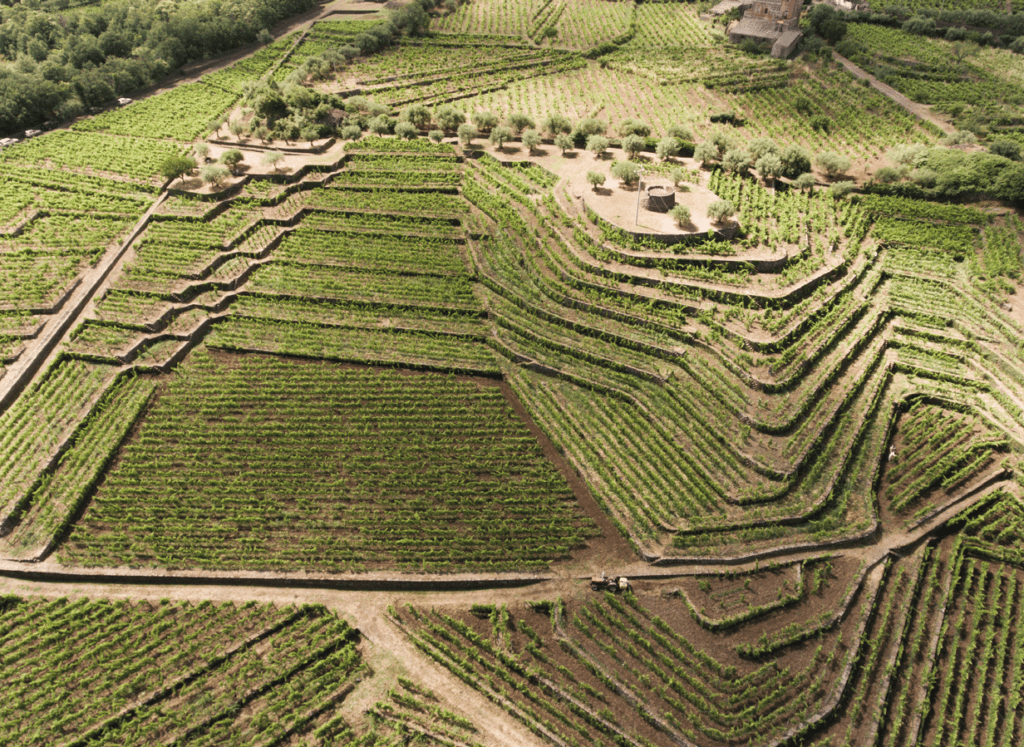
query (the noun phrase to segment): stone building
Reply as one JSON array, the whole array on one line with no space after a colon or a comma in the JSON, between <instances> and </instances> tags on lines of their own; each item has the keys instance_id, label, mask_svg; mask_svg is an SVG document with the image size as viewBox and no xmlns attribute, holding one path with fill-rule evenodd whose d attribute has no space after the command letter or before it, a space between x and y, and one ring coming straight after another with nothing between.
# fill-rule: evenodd
<instances>
[{"instance_id":1,"label":"stone building","mask_svg":"<svg viewBox=\"0 0 1024 747\"><path fill-rule=\"evenodd\" d=\"M729 41L737 44L746 38L771 45L771 56L779 58L787 58L792 53L802 37L798 24L804 0L724 0L710 10L710 15L722 15L738 8L743 12L742 17L728 28Z\"/></svg>"}]
</instances>

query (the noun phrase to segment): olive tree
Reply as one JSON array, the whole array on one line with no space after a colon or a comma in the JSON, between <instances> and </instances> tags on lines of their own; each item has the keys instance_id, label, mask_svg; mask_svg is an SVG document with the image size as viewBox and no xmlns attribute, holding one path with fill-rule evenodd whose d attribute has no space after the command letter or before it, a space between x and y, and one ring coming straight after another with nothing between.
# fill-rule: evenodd
<instances>
[{"instance_id":1,"label":"olive tree","mask_svg":"<svg viewBox=\"0 0 1024 747\"><path fill-rule=\"evenodd\" d=\"M635 163L628 161L616 161L611 167L611 171L612 175L620 180L624 185L629 186L635 184L639 181L639 168Z\"/></svg>"},{"instance_id":2,"label":"olive tree","mask_svg":"<svg viewBox=\"0 0 1024 747\"><path fill-rule=\"evenodd\" d=\"M511 129L505 126L497 126L491 130L488 141L497 146L499 150L503 150L505 142L511 139L513 135Z\"/></svg>"},{"instance_id":3,"label":"olive tree","mask_svg":"<svg viewBox=\"0 0 1024 747\"><path fill-rule=\"evenodd\" d=\"M692 224L690 207L676 204L669 213L679 227L682 228Z\"/></svg>"},{"instance_id":4,"label":"olive tree","mask_svg":"<svg viewBox=\"0 0 1024 747\"><path fill-rule=\"evenodd\" d=\"M851 167L850 159L833 152L823 152L817 155L817 163L828 175L831 178L844 173Z\"/></svg>"},{"instance_id":5,"label":"olive tree","mask_svg":"<svg viewBox=\"0 0 1024 747\"><path fill-rule=\"evenodd\" d=\"M473 139L478 136L477 127L470 123L467 122L459 125L457 133L459 140L463 145L467 145L471 144Z\"/></svg>"},{"instance_id":6,"label":"olive tree","mask_svg":"<svg viewBox=\"0 0 1024 747\"><path fill-rule=\"evenodd\" d=\"M274 170L277 171L280 163L284 157L283 153L279 151L267 151L261 158L261 162L263 165L273 167Z\"/></svg>"},{"instance_id":7,"label":"olive tree","mask_svg":"<svg viewBox=\"0 0 1024 747\"><path fill-rule=\"evenodd\" d=\"M592 134L587 138L586 145L586 149L594 153L599 157L603 157L607 150L610 143L608 138L599 134Z\"/></svg>"},{"instance_id":8,"label":"olive tree","mask_svg":"<svg viewBox=\"0 0 1024 747\"><path fill-rule=\"evenodd\" d=\"M627 153L630 158L634 158L646 148L646 140L644 136L632 134L623 138L622 143L623 150Z\"/></svg>"},{"instance_id":9,"label":"olive tree","mask_svg":"<svg viewBox=\"0 0 1024 747\"><path fill-rule=\"evenodd\" d=\"M680 153L682 146L681 142L676 138L672 136L667 136L659 141L656 150L657 156L663 161L676 156Z\"/></svg>"},{"instance_id":10,"label":"olive tree","mask_svg":"<svg viewBox=\"0 0 1024 747\"><path fill-rule=\"evenodd\" d=\"M498 125L499 121L498 116L491 112L475 112L469 117L478 130L489 131Z\"/></svg>"},{"instance_id":11,"label":"olive tree","mask_svg":"<svg viewBox=\"0 0 1024 747\"><path fill-rule=\"evenodd\" d=\"M735 213L735 207L731 201L719 199L713 202L707 207L707 215L714 223L719 224L723 223L730 219Z\"/></svg>"},{"instance_id":12,"label":"olive tree","mask_svg":"<svg viewBox=\"0 0 1024 747\"><path fill-rule=\"evenodd\" d=\"M536 127L533 119L524 113L518 112L511 114L508 119L508 124L516 135L520 134L524 129Z\"/></svg>"},{"instance_id":13,"label":"olive tree","mask_svg":"<svg viewBox=\"0 0 1024 747\"><path fill-rule=\"evenodd\" d=\"M563 132L555 135L554 142L555 146L559 148L563 155L568 151L574 149L574 139L568 134Z\"/></svg>"},{"instance_id":14,"label":"olive tree","mask_svg":"<svg viewBox=\"0 0 1024 747\"><path fill-rule=\"evenodd\" d=\"M530 153L533 154L537 146L540 145L542 139L539 133L535 129L529 128L522 131L521 140L524 146L528 148Z\"/></svg>"},{"instance_id":15,"label":"olive tree","mask_svg":"<svg viewBox=\"0 0 1024 747\"><path fill-rule=\"evenodd\" d=\"M200 171L200 177L202 181L215 187L220 186L230 175L228 168L220 164L211 164L203 167Z\"/></svg>"},{"instance_id":16,"label":"olive tree","mask_svg":"<svg viewBox=\"0 0 1024 747\"><path fill-rule=\"evenodd\" d=\"M606 176L602 173L593 171L589 171L586 176L588 183L592 186L595 191L606 182Z\"/></svg>"}]
</instances>

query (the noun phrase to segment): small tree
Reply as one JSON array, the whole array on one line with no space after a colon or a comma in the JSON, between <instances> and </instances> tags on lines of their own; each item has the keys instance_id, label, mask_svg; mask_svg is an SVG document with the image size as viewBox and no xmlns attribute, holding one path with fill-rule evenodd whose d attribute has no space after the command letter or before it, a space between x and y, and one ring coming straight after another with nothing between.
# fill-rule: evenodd
<instances>
[{"instance_id":1,"label":"small tree","mask_svg":"<svg viewBox=\"0 0 1024 747\"><path fill-rule=\"evenodd\" d=\"M531 128L532 129L527 129L522 132L521 140L524 146L526 146L532 155L536 148L540 144L542 139L540 135L536 130Z\"/></svg>"},{"instance_id":2,"label":"small tree","mask_svg":"<svg viewBox=\"0 0 1024 747\"><path fill-rule=\"evenodd\" d=\"M443 105L436 108L433 115L433 119L441 128L447 132L455 132L459 126L466 121L465 113L450 105Z\"/></svg>"},{"instance_id":3,"label":"small tree","mask_svg":"<svg viewBox=\"0 0 1024 747\"><path fill-rule=\"evenodd\" d=\"M622 139L622 148L630 158L634 158L646 148L646 140L644 136L632 134Z\"/></svg>"},{"instance_id":4,"label":"small tree","mask_svg":"<svg viewBox=\"0 0 1024 747\"><path fill-rule=\"evenodd\" d=\"M729 220L735 213L735 208L732 202L720 199L713 202L707 207L707 215L715 224L721 224Z\"/></svg>"},{"instance_id":5,"label":"small tree","mask_svg":"<svg viewBox=\"0 0 1024 747\"><path fill-rule=\"evenodd\" d=\"M409 122L417 128L425 128L431 121L431 112L427 107L421 104L413 104L402 110L399 117L400 121Z\"/></svg>"},{"instance_id":6,"label":"small tree","mask_svg":"<svg viewBox=\"0 0 1024 747\"><path fill-rule=\"evenodd\" d=\"M221 163L228 167L231 171L233 173L238 165L244 160L244 154L239 150L235 149L231 149L224 152L219 159Z\"/></svg>"},{"instance_id":7,"label":"small tree","mask_svg":"<svg viewBox=\"0 0 1024 747\"><path fill-rule=\"evenodd\" d=\"M677 225L681 228L691 225L691 212L689 206L680 205L676 204L670 211L670 214L675 221Z\"/></svg>"},{"instance_id":8,"label":"small tree","mask_svg":"<svg viewBox=\"0 0 1024 747\"><path fill-rule=\"evenodd\" d=\"M472 124L467 122L459 125L457 132L459 140L463 145L470 145L475 137L478 136L477 127Z\"/></svg>"},{"instance_id":9,"label":"small tree","mask_svg":"<svg viewBox=\"0 0 1024 747\"><path fill-rule=\"evenodd\" d=\"M674 187L678 188L687 180L688 176L687 170L678 167L671 170L670 174Z\"/></svg>"},{"instance_id":10,"label":"small tree","mask_svg":"<svg viewBox=\"0 0 1024 747\"><path fill-rule=\"evenodd\" d=\"M390 118L386 114L382 114L371 119L368 125L371 132L377 135L386 135L391 133L393 124Z\"/></svg>"},{"instance_id":11,"label":"small tree","mask_svg":"<svg viewBox=\"0 0 1024 747\"><path fill-rule=\"evenodd\" d=\"M440 143L444 138L444 131L437 129L428 131L428 139L435 143ZM462 127L460 124L460 129Z\"/></svg>"},{"instance_id":12,"label":"small tree","mask_svg":"<svg viewBox=\"0 0 1024 747\"><path fill-rule=\"evenodd\" d=\"M478 130L489 131L498 125L499 121L498 116L491 112L475 112L469 117Z\"/></svg>"},{"instance_id":13,"label":"small tree","mask_svg":"<svg viewBox=\"0 0 1024 747\"><path fill-rule=\"evenodd\" d=\"M211 164L203 167L200 171L200 177L204 183L219 187L230 175L228 168L220 164Z\"/></svg>"},{"instance_id":14,"label":"small tree","mask_svg":"<svg viewBox=\"0 0 1024 747\"><path fill-rule=\"evenodd\" d=\"M542 129L554 137L561 133L567 134L572 132L572 125L568 117L560 114L550 114L541 121Z\"/></svg>"},{"instance_id":15,"label":"small tree","mask_svg":"<svg viewBox=\"0 0 1024 747\"><path fill-rule=\"evenodd\" d=\"M650 126L640 120L636 120L631 118L626 118L620 125L619 129L620 133L623 137L631 135L636 135L645 138L651 134L651 130Z\"/></svg>"},{"instance_id":16,"label":"small tree","mask_svg":"<svg viewBox=\"0 0 1024 747\"><path fill-rule=\"evenodd\" d=\"M279 166L285 155L279 151L268 151L262 156L261 161L262 165L271 166L276 172Z\"/></svg>"},{"instance_id":17,"label":"small tree","mask_svg":"<svg viewBox=\"0 0 1024 747\"><path fill-rule=\"evenodd\" d=\"M762 179L766 181L771 180L772 182L783 174L783 166L781 158L777 154L768 152L757 159L755 167Z\"/></svg>"},{"instance_id":18,"label":"small tree","mask_svg":"<svg viewBox=\"0 0 1024 747\"><path fill-rule=\"evenodd\" d=\"M891 184L900 181L902 177L901 172L895 168L886 166L879 169L874 176L874 181L881 184Z\"/></svg>"},{"instance_id":19,"label":"small tree","mask_svg":"<svg viewBox=\"0 0 1024 747\"><path fill-rule=\"evenodd\" d=\"M624 185L629 186L637 183L639 179L639 168L635 163L628 161L616 161L611 167L611 172L613 176L619 179Z\"/></svg>"},{"instance_id":20,"label":"small tree","mask_svg":"<svg viewBox=\"0 0 1024 747\"><path fill-rule=\"evenodd\" d=\"M554 141L555 146L559 148L563 155L574 148L574 139L568 134L561 132L555 136Z\"/></svg>"},{"instance_id":21,"label":"small tree","mask_svg":"<svg viewBox=\"0 0 1024 747\"><path fill-rule=\"evenodd\" d=\"M844 198L854 190L855 186L855 182L851 181L839 181L831 185L828 190L828 194L834 199L838 200Z\"/></svg>"},{"instance_id":22,"label":"small tree","mask_svg":"<svg viewBox=\"0 0 1024 747\"><path fill-rule=\"evenodd\" d=\"M705 141L697 145L694 150L694 159L706 167L710 163L717 161L720 156L717 148L712 143Z\"/></svg>"},{"instance_id":23,"label":"small tree","mask_svg":"<svg viewBox=\"0 0 1024 747\"><path fill-rule=\"evenodd\" d=\"M236 139L240 141L246 130L245 124L241 121L236 119L231 121L229 125L229 132L236 137Z\"/></svg>"},{"instance_id":24,"label":"small tree","mask_svg":"<svg viewBox=\"0 0 1024 747\"><path fill-rule=\"evenodd\" d=\"M750 154L745 150L739 148L735 148L726 152L722 159L722 165L725 170L731 173L746 174L749 170L752 164Z\"/></svg>"},{"instance_id":25,"label":"small tree","mask_svg":"<svg viewBox=\"0 0 1024 747\"><path fill-rule=\"evenodd\" d=\"M193 149L196 155L196 158L205 161L209 153L209 144L205 142L200 142L195 145Z\"/></svg>"},{"instance_id":26,"label":"small tree","mask_svg":"<svg viewBox=\"0 0 1024 747\"><path fill-rule=\"evenodd\" d=\"M816 185L816 179L813 174L809 172L805 172L797 177L793 182L793 186L798 189L805 191L812 191Z\"/></svg>"},{"instance_id":27,"label":"small tree","mask_svg":"<svg viewBox=\"0 0 1024 747\"><path fill-rule=\"evenodd\" d=\"M505 142L512 138L512 132L509 127L501 126L497 126L492 129L488 138L491 143L497 146L498 150L503 150Z\"/></svg>"},{"instance_id":28,"label":"small tree","mask_svg":"<svg viewBox=\"0 0 1024 747\"><path fill-rule=\"evenodd\" d=\"M586 149L594 153L599 157L603 157L607 150L610 144L608 138L599 134L593 134L588 137L586 143Z\"/></svg>"},{"instance_id":29,"label":"small tree","mask_svg":"<svg viewBox=\"0 0 1024 747\"><path fill-rule=\"evenodd\" d=\"M576 131L587 137L595 135L604 135L607 128L606 124L601 120L594 118L587 118L579 122L576 127Z\"/></svg>"},{"instance_id":30,"label":"small tree","mask_svg":"<svg viewBox=\"0 0 1024 747\"><path fill-rule=\"evenodd\" d=\"M677 156L681 150L682 146L679 140L672 136L668 136L660 140L657 146L656 151L657 156L663 161L669 158Z\"/></svg>"},{"instance_id":31,"label":"small tree","mask_svg":"<svg viewBox=\"0 0 1024 747\"><path fill-rule=\"evenodd\" d=\"M688 127L681 125L670 125L667 130L667 136L675 138L678 140L692 143L695 140L692 132Z\"/></svg>"},{"instance_id":32,"label":"small tree","mask_svg":"<svg viewBox=\"0 0 1024 747\"><path fill-rule=\"evenodd\" d=\"M320 138L320 129L318 125L314 124L307 124L301 128L300 137L304 140L311 144L316 140Z\"/></svg>"},{"instance_id":33,"label":"small tree","mask_svg":"<svg viewBox=\"0 0 1024 747\"><path fill-rule=\"evenodd\" d=\"M765 137L752 139L747 145L747 149L755 161L759 160L763 156L769 154L779 154L779 147L773 139Z\"/></svg>"},{"instance_id":34,"label":"small tree","mask_svg":"<svg viewBox=\"0 0 1024 747\"><path fill-rule=\"evenodd\" d=\"M811 161L809 153L800 146L792 145L784 149L780 156L783 166L783 176L791 179L796 177L811 170Z\"/></svg>"},{"instance_id":35,"label":"small tree","mask_svg":"<svg viewBox=\"0 0 1024 747\"><path fill-rule=\"evenodd\" d=\"M588 183L592 186L595 191L606 182L606 178L603 173L592 171L588 171L586 177Z\"/></svg>"},{"instance_id":36,"label":"small tree","mask_svg":"<svg viewBox=\"0 0 1024 747\"><path fill-rule=\"evenodd\" d=\"M989 147L989 151L994 154L1013 160L1020 160L1021 152L1020 145L1014 141L1006 139L996 139Z\"/></svg>"},{"instance_id":37,"label":"small tree","mask_svg":"<svg viewBox=\"0 0 1024 747\"><path fill-rule=\"evenodd\" d=\"M818 164L828 175L831 178L844 173L851 167L851 163L848 158L832 152L823 152L818 155L817 160Z\"/></svg>"},{"instance_id":38,"label":"small tree","mask_svg":"<svg viewBox=\"0 0 1024 747\"><path fill-rule=\"evenodd\" d=\"M173 182L173 181L190 173L196 168L197 164L195 160L187 156L173 155L164 159L161 163L159 169L159 173L165 178Z\"/></svg>"},{"instance_id":39,"label":"small tree","mask_svg":"<svg viewBox=\"0 0 1024 747\"><path fill-rule=\"evenodd\" d=\"M525 129L528 128L534 128L535 124L532 118L523 113L518 112L510 115L508 119L508 123L512 130L517 135Z\"/></svg>"},{"instance_id":40,"label":"small tree","mask_svg":"<svg viewBox=\"0 0 1024 747\"><path fill-rule=\"evenodd\" d=\"M400 121L395 126L395 134L400 138L408 140L415 139L418 133L418 129L413 123L406 121Z\"/></svg>"},{"instance_id":41,"label":"small tree","mask_svg":"<svg viewBox=\"0 0 1024 747\"><path fill-rule=\"evenodd\" d=\"M362 129L357 125L348 125L341 129L341 138L348 140L358 140L362 134Z\"/></svg>"}]
</instances>

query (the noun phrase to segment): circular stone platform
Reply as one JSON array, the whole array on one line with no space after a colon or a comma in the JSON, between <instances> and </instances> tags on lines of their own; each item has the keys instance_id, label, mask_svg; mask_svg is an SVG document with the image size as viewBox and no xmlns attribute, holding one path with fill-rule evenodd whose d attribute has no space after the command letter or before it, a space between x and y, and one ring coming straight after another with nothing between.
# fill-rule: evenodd
<instances>
[{"instance_id":1,"label":"circular stone platform","mask_svg":"<svg viewBox=\"0 0 1024 747\"><path fill-rule=\"evenodd\" d=\"M675 189L670 186L658 184L646 186L645 193L641 200L642 207L653 212L666 213L670 211L676 204L675 195Z\"/></svg>"}]
</instances>

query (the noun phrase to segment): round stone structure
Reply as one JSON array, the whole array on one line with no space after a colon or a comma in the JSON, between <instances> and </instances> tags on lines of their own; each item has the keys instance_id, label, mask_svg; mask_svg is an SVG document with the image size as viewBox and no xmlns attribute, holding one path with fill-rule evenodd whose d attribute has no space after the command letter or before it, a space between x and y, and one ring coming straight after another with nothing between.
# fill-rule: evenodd
<instances>
[{"instance_id":1,"label":"round stone structure","mask_svg":"<svg viewBox=\"0 0 1024 747\"><path fill-rule=\"evenodd\" d=\"M652 185L645 188L642 198L642 204L645 209L656 212L665 213L669 212L676 204L675 197L675 191L672 187L664 185Z\"/></svg>"}]
</instances>

